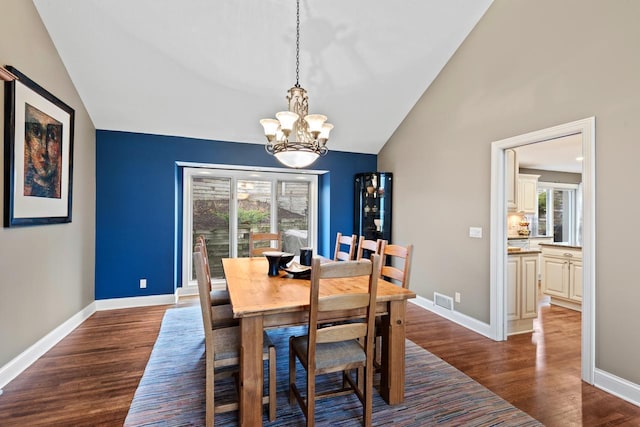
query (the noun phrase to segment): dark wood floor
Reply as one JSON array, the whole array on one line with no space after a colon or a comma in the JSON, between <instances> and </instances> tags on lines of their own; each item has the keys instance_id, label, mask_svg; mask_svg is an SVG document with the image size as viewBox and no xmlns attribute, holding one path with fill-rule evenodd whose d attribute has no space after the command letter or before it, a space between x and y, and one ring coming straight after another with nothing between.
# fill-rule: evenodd
<instances>
[{"instance_id":1,"label":"dark wood floor","mask_svg":"<svg viewBox=\"0 0 640 427\"><path fill-rule=\"evenodd\" d=\"M496 342L420 308L408 303L407 337L468 375L489 389L547 426L640 426L640 408L580 381L581 321L579 312L555 306L543 306L539 308L539 316L534 325L535 332L513 336L504 342Z\"/></svg>"},{"instance_id":2,"label":"dark wood floor","mask_svg":"<svg viewBox=\"0 0 640 427\"><path fill-rule=\"evenodd\" d=\"M4 394L0 396L0 426L121 426L124 420L158 334L160 325L166 306L149 307L96 312L79 327L66 337L4 388Z\"/></svg>"},{"instance_id":3,"label":"dark wood floor","mask_svg":"<svg viewBox=\"0 0 640 427\"><path fill-rule=\"evenodd\" d=\"M512 337L507 342L497 343L409 303L407 325L409 338L467 374L494 392L548 426L640 426L640 408L585 384L579 380L580 362L580 336L579 313L556 307L542 308L539 332ZM97 312L3 389L5 393L0 396L0 426L120 426L123 422L156 338L166 306Z\"/></svg>"}]
</instances>

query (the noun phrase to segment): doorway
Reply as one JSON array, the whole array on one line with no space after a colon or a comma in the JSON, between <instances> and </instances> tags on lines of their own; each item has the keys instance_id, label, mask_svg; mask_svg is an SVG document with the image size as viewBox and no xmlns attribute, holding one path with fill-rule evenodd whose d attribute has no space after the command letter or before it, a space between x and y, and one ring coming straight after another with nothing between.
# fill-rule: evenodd
<instances>
[{"instance_id":1,"label":"doorway","mask_svg":"<svg viewBox=\"0 0 640 427\"><path fill-rule=\"evenodd\" d=\"M579 133L582 141L583 219L582 242L584 267L583 271L582 332L581 346L582 372L582 379L589 384L594 383L595 357L595 219L595 118L592 117L497 141L492 143L491 188L491 266L490 325L494 340L506 340L506 293L507 233L505 220L507 216L506 189L506 161L505 150L546 141Z\"/></svg>"}]
</instances>

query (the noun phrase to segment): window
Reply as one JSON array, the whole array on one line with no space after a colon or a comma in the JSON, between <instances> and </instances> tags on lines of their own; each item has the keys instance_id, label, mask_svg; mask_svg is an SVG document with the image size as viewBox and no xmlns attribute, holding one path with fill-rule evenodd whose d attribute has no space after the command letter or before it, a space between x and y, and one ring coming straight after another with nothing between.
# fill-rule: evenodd
<instances>
[{"instance_id":1,"label":"window","mask_svg":"<svg viewBox=\"0 0 640 427\"><path fill-rule=\"evenodd\" d=\"M224 274L221 261L224 257L248 257L249 232L281 232L284 251L298 253L301 247L314 246L316 239L317 195L317 176L308 174L198 168L184 168L183 183L183 286L196 286L192 260L192 250L196 236L205 235L213 284L224 284Z\"/></svg>"},{"instance_id":2,"label":"window","mask_svg":"<svg viewBox=\"0 0 640 427\"><path fill-rule=\"evenodd\" d=\"M573 184L543 183L538 183L538 211L534 218L534 228L533 233L542 236L554 236L554 242L566 242L574 245L578 239L578 218L576 204L578 186Z\"/></svg>"}]
</instances>

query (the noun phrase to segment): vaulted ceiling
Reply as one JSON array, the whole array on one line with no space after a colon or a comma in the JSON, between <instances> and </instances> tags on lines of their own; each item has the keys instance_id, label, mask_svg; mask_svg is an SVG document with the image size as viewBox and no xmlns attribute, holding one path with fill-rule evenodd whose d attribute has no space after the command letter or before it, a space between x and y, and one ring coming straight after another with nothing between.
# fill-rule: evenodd
<instances>
[{"instance_id":1,"label":"vaulted ceiling","mask_svg":"<svg viewBox=\"0 0 640 427\"><path fill-rule=\"evenodd\" d=\"M285 92L295 84L295 45L296 1L288 0L33 0L42 19L97 129L115 130L262 144L265 140L258 121L286 108ZM378 152L489 7L492 0L301 0L300 83L309 93L310 113L324 113L335 126L329 142L329 149L365 153Z\"/></svg>"}]
</instances>

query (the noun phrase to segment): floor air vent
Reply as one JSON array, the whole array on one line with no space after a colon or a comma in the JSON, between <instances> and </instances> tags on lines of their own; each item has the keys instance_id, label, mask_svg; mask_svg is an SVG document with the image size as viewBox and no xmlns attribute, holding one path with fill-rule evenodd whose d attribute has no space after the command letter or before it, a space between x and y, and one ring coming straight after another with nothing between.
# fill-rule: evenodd
<instances>
[{"instance_id":1,"label":"floor air vent","mask_svg":"<svg viewBox=\"0 0 640 427\"><path fill-rule=\"evenodd\" d=\"M438 293L439 292L434 292L434 304L448 310L453 310L453 299L450 297L446 295Z\"/></svg>"}]
</instances>

